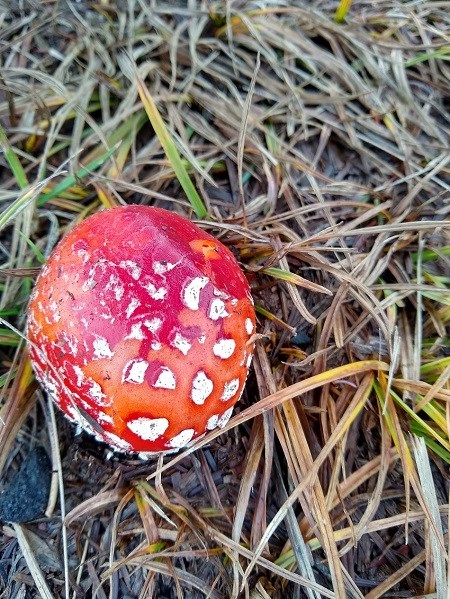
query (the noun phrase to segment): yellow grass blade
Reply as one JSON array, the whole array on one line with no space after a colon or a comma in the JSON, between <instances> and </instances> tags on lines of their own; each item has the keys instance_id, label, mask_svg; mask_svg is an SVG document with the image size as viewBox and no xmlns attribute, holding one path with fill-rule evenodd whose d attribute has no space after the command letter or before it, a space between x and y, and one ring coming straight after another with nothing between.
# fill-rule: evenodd
<instances>
[{"instance_id":1,"label":"yellow grass blade","mask_svg":"<svg viewBox=\"0 0 450 599\"><path fill-rule=\"evenodd\" d=\"M350 9L352 4L352 0L340 0L340 1L335 13L335 21L338 23L343 23Z\"/></svg>"},{"instance_id":2,"label":"yellow grass blade","mask_svg":"<svg viewBox=\"0 0 450 599\"><path fill-rule=\"evenodd\" d=\"M278 268L274 267L270 267L262 270L263 272L277 279L282 280L315 292L322 293L328 295L332 295L331 291L320 285L306 279L297 274Z\"/></svg>"},{"instance_id":3,"label":"yellow grass blade","mask_svg":"<svg viewBox=\"0 0 450 599\"><path fill-rule=\"evenodd\" d=\"M14 379L11 383L10 388L3 387L1 391L8 394L8 401L4 402L0 410L0 421L2 425L0 428L0 474L2 473L6 460L7 462L9 452L21 427L35 402L34 390L36 386L32 372L31 365L26 353L19 348L16 359L18 369Z\"/></svg>"}]
</instances>

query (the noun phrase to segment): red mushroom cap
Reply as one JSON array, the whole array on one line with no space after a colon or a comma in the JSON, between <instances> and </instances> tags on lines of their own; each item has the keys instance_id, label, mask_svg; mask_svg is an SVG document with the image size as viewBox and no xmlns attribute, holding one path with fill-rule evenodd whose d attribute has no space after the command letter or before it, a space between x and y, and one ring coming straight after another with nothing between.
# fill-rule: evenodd
<instances>
[{"instance_id":1,"label":"red mushroom cap","mask_svg":"<svg viewBox=\"0 0 450 599\"><path fill-rule=\"evenodd\" d=\"M255 327L255 317L249 285L231 252L219 241L183 217L163 209L133 205L100 212L86 219L61 240L40 273L29 305L28 332L31 361L37 378L67 416L99 439L122 451L139 452L161 452L182 448L207 431L224 426L243 390L253 351L251 340Z\"/></svg>"}]
</instances>

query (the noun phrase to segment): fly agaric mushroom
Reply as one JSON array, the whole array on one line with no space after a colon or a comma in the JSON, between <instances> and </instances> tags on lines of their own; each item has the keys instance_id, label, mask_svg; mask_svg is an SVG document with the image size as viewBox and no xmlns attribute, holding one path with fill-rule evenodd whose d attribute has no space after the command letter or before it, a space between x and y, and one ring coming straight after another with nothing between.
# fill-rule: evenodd
<instances>
[{"instance_id":1,"label":"fly agaric mushroom","mask_svg":"<svg viewBox=\"0 0 450 599\"><path fill-rule=\"evenodd\" d=\"M222 243L183 217L163 209L133 205L103 211L89 217L67 234L57 246L40 273L29 305L28 332L31 359L36 377L67 416L100 440L119 450L139 453L162 452L180 449L208 431L225 425L243 390L253 352L252 336L255 326L255 313L248 283L233 255Z\"/></svg>"}]
</instances>

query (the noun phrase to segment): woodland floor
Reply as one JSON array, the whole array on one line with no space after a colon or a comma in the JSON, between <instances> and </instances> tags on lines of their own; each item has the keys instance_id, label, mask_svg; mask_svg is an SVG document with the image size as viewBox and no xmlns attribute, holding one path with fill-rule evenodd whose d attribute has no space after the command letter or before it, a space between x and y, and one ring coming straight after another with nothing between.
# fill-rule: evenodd
<instances>
[{"instance_id":1,"label":"woodland floor","mask_svg":"<svg viewBox=\"0 0 450 599\"><path fill-rule=\"evenodd\" d=\"M0 0L0 352L0 463L2 488L6 494L22 462L40 446L52 459L51 493L37 520L0 524L0 598L193 599L287 599L407 597L447 598L450 440L449 267L449 135L448 104L450 15L446 1L277 1ZM181 212L232 248L250 280L257 310L259 339L246 391L226 429L211 433L190 451L151 462L117 456L74 428L57 412L34 382L26 351L26 306L37 272L62 234L93 211L122 203L153 204ZM51 473L29 474L18 501L37 505L38 492ZM199 194L185 193L174 170L174 150ZM166 154L156 134L158 113L162 118L169 150Z\"/></svg>"}]
</instances>

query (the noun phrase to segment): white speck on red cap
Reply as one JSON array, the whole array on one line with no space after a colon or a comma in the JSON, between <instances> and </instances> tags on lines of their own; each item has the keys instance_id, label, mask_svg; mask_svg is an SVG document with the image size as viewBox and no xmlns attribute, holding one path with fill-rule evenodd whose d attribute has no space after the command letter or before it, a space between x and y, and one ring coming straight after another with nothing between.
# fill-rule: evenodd
<instances>
[{"instance_id":1,"label":"white speck on red cap","mask_svg":"<svg viewBox=\"0 0 450 599\"><path fill-rule=\"evenodd\" d=\"M102 318L106 320L108 320L112 323L113 323L115 319L112 315L112 314L105 313L101 313L100 316Z\"/></svg>"},{"instance_id":2,"label":"white speck on red cap","mask_svg":"<svg viewBox=\"0 0 450 599\"><path fill-rule=\"evenodd\" d=\"M191 394L191 398L193 402L197 405L202 405L206 400L212 392L214 387L213 383L207 376L204 371L199 370L195 376L192 383Z\"/></svg>"},{"instance_id":3,"label":"white speck on red cap","mask_svg":"<svg viewBox=\"0 0 450 599\"><path fill-rule=\"evenodd\" d=\"M192 347L192 343L179 332L177 332L174 338L171 343L171 345L177 349L186 356L191 348Z\"/></svg>"},{"instance_id":4,"label":"white speck on red cap","mask_svg":"<svg viewBox=\"0 0 450 599\"><path fill-rule=\"evenodd\" d=\"M156 381L153 386L156 388L171 389L176 389L176 379L174 374L167 366L162 366L158 377Z\"/></svg>"},{"instance_id":5,"label":"white speck on red cap","mask_svg":"<svg viewBox=\"0 0 450 599\"><path fill-rule=\"evenodd\" d=\"M231 416L233 411L233 407L230 407L220 416L217 423L217 427L220 428L224 428L228 422Z\"/></svg>"},{"instance_id":6,"label":"white speck on red cap","mask_svg":"<svg viewBox=\"0 0 450 599\"><path fill-rule=\"evenodd\" d=\"M132 324L131 328L131 332L124 338L126 339L130 339L143 340L144 338L144 334L142 330L142 323L138 323Z\"/></svg>"},{"instance_id":7,"label":"white speck on red cap","mask_svg":"<svg viewBox=\"0 0 450 599\"><path fill-rule=\"evenodd\" d=\"M86 263L90 258L90 254L84 249L81 248L75 251L76 256L77 255L81 258L82 258L83 263Z\"/></svg>"},{"instance_id":8,"label":"white speck on red cap","mask_svg":"<svg viewBox=\"0 0 450 599\"><path fill-rule=\"evenodd\" d=\"M224 390L222 395L221 398L222 401L227 401L233 397L237 392L239 388L240 382L238 378L234 379L229 382L226 382L224 386Z\"/></svg>"},{"instance_id":9,"label":"white speck on red cap","mask_svg":"<svg viewBox=\"0 0 450 599\"><path fill-rule=\"evenodd\" d=\"M211 320L215 321L221 318L226 318L224 317L230 316L226 309L224 302L220 299L215 299L211 302L208 315Z\"/></svg>"},{"instance_id":10,"label":"white speck on red cap","mask_svg":"<svg viewBox=\"0 0 450 599\"><path fill-rule=\"evenodd\" d=\"M105 287L105 290L110 291L108 290L113 290L116 300L119 301L122 299L125 290L123 285L122 285L118 276L111 273L109 281Z\"/></svg>"},{"instance_id":11,"label":"white speck on red cap","mask_svg":"<svg viewBox=\"0 0 450 599\"><path fill-rule=\"evenodd\" d=\"M141 302L136 298L132 298L129 304L126 309L126 317L129 319L134 312L141 304Z\"/></svg>"},{"instance_id":12,"label":"white speck on red cap","mask_svg":"<svg viewBox=\"0 0 450 599\"><path fill-rule=\"evenodd\" d=\"M169 421L165 418L157 418L153 419L144 417L140 417L127 423L128 428L135 434L144 440L154 441L164 434L169 425Z\"/></svg>"},{"instance_id":13,"label":"white speck on red cap","mask_svg":"<svg viewBox=\"0 0 450 599\"><path fill-rule=\"evenodd\" d=\"M49 308L52 313L55 324L56 323L61 319L61 315L58 308L58 304L54 300L49 304Z\"/></svg>"},{"instance_id":14,"label":"white speck on red cap","mask_svg":"<svg viewBox=\"0 0 450 599\"><path fill-rule=\"evenodd\" d=\"M99 411L97 415L97 419L100 424L108 424L112 425L114 423L113 419L110 415L103 412Z\"/></svg>"},{"instance_id":15,"label":"white speck on red cap","mask_svg":"<svg viewBox=\"0 0 450 599\"><path fill-rule=\"evenodd\" d=\"M200 302L200 293L203 288L208 284L209 280L207 277L195 277L185 286L182 292L182 300L184 305L190 309L195 311L198 310Z\"/></svg>"},{"instance_id":16,"label":"white speck on red cap","mask_svg":"<svg viewBox=\"0 0 450 599\"><path fill-rule=\"evenodd\" d=\"M101 272L104 272L107 266L107 261L103 258L93 264L89 271L88 278L84 282L81 288L83 292L87 292L93 289L97 284L97 282L95 278L98 270Z\"/></svg>"},{"instance_id":17,"label":"white speck on red cap","mask_svg":"<svg viewBox=\"0 0 450 599\"><path fill-rule=\"evenodd\" d=\"M117 301L120 301L122 299L125 290L123 286L117 286L114 290L115 297Z\"/></svg>"},{"instance_id":18,"label":"white speck on red cap","mask_svg":"<svg viewBox=\"0 0 450 599\"><path fill-rule=\"evenodd\" d=\"M84 371L78 365L74 365L73 367L75 374L76 372L77 378L76 385L79 387L81 387L84 381L85 375Z\"/></svg>"},{"instance_id":19,"label":"white speck on red cap","mask_svg":"<svg viewBox=\"0 0 450 599\"><path fill-rule=\"evenodd\" d=\"M78 352L78 340L75 336L70 334L66 332L63 332L61 336L64 342L65 348L67 352L67 348L70 350L70 354L76 357ZM70 323L69 324L69 328L73 328ZM72 325L74 324L72 321Z\"/></svg>"},{"instance_id":20,"label":"white speck on red cap","mask_svg":"<svg viewBox=\"0 0 450 599\"><path fill-rule=\"evenodd\" d=\"M144 326L146 326L152 333L156 333L160 328L162 324L162 319L158 317L153 317L155 318L145 320L144 322Z\"/></svg>"},{"instance_id":21,"label":"white speck on red cap","mask_svg":"<svg viewBox=\"0 0 450 599\"><path fill-rule=\"evenodd\" d=\"M168 441L167 446L175 448L179 448L183 447L192 440L195 433L195 429L187 429L182 431L177 435Z\"/></svg>"},{"instance_id":22,"label":"white speck on red cap","mask_svg":"<svg viewBox=\"0 0 450 599\"><path fill-rule=\"evenodd\" d=\"M214 288L213 293L216 297L220 297L222 299L226 300L230 299L230 295L227 293L216 288Z\"/></svg>"},{"instance_id":23,"label":"white speck on red cap","mask_svg":"<svg viewBox=\"0 0 450 599\"><path fill-rule=\"evenodd\" d=\"M213 347L213 351L214 355L223 359L227 359L231 357L236 347L236 342L232 339L221 339L215 343Z\"/></svg>"},{"instance_id":24,"label":"white speck on red cap","mask_svg":"<svg viewBox=\"0 0 450 599\"><path fill-rule=\"evenodd\" d=\"M145 378L145 374L148 368L149 364L146 360L140 359L133 359L126 364L123 370L122 377L122 382L127 382L137 384L142 384Z\"/></svg>"},{"instance_id":25,"label":"white speck on red cap","mask_svg":"<svg viewBox=\"0 0 450 599\"><path fill-rule=\"evenodd\" d=\"M95 402L98 405L105 405L104 402L106 396L103 392L101 387L96 381L92 381L89 389L87 393Z\"/></svg>"},{"instance_id":26,"label":"white speck on red cap","mask_svg":"<svg viewBox=\"0 0 450 599\"><path fill-rule=\"evenodd\" d=\"M111 358L114 356L114 352L111 349L106 339L98 336L94 339L93 343L94 355L94 359Z\"/></svg>"},{"instance_id":27,"label":"white speck on red cap","mask_svg":"<svg viewBox=\"0 0 450 599\"><path fill-rule=\"evenodd\" d=\"M93 278L89 278L84 282L82 286L82 290L83 292L87 292L93 289L96 285L96 283L94 279Z\"/></svg>"},{"instance_id":28,"label":"white speck on red cap","mask_svg":"<svg viewBox=\"0 0 450 599\"><path fill-rule=\"evenodd\" d=\"M206 429L208 430L212 430L216 428L218 424L219 419L219 415L217 414L213 414L208 420L206 425Z\"/></svg>"},{"instance_id":29,"label":"white speck on red cap","mask_svg":"<svg viewBox=\"0 0 450 599\"><path fill-rule=\"evenodd\" d=\"M173 263L162 261L155 261L153 264L153 271L157 274L162 275L176 267L179 262L177 263Z\"/></svg>"},{"instance_id":30,"label":"white speck on red cap","mask_svg":"<svg viewBox=\"0 0 450 599\"><path fill-rule=\"evenodd\" d=\"M251 335L253 331L254 327L252 322L250 318L246 318L245 323L245 328L248 335Z\"/></svg>"},{"instance_id":31,"label":"white speck on red cap","mask_svg":"<svg viewBox=\"0 0 450 599\"><path fill-rule=\"evenodd\" d=\"M119 266L125 269L130 275L134 280L138 280L140 277L142 270L142 268L136 263L130 260L120 261Z\"/></svg>"},{"instance_id":32,"label":"white speck on red cap","mask_svg":"<svg viewBox=\"0 0 450 599\"><path fill-rule=\"evenodd\" d=\"M162 287L158 287L158 288L152 283L148 283L144 285L143 286L143 287L149 294L151 298L157 301L159 300L163 300L166 296L168 292L166 288Z\"/></svg>"}]
</instances>

